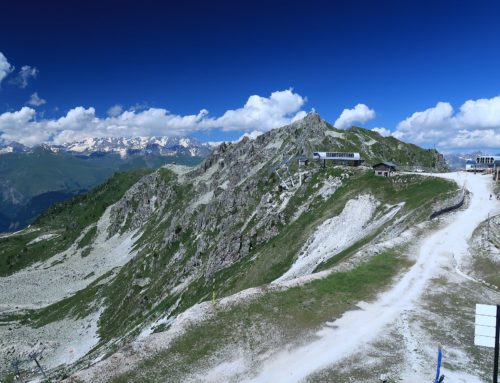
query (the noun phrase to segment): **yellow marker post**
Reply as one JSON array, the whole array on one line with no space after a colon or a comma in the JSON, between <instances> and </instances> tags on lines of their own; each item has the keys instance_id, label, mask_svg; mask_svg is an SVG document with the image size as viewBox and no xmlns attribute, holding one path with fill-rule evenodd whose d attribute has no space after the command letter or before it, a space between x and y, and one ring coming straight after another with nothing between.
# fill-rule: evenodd
<instances>
[{"instance_id":1,"label":"yellow marker post","mask_svg":"<svg viewBox=\"0 0 500 383\"><path fill-rule=\"evenodd\" d=\"M212 299L212 303L214 307L215 305L216 296L215 287L215 278L213 278Z\"/></svg>"}]
</instances>

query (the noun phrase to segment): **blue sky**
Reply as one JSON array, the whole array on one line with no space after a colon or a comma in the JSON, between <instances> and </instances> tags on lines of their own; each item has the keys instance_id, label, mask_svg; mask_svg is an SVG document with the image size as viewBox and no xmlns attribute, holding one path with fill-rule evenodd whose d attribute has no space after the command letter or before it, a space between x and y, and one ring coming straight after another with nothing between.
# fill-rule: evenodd
<instances>
[{"instance_id":1,"label":"blue sky","mask_svg":"<svg viewBox=\"0 0 500 383\"><path fill-rule=\"evenodd\" d=\"M395 133L397 137L426 146L454 148L500 147L500 29L500 3L496 1L237 1L185 1L181 2L135 1L60 1L10 2L2 5L0 20L0 51L9 66L0 82L0 129L5 140L35 132L28 144L49 139L80 139L84 134L157 133L164 127L165 134L185 133L207 140L235 139L245 132L264 131L277 124L300 116L299 112L315 108L327 121L336 122L343 110L363 104L373 113L359 117L355 112L347 122L369 128L379 127ZM266 106L272 92L289 90L303 100L286 109L282 116L274 108L258 108L251 113L242 110L250 95L259 95ZM148 115L137 116L151 108L180 118L199 115L200 110L208 109L211 122L204 122L205 117L177 120L161 118L154 124ZM127 110L133 111L123 128L116 130L117 119L95 125L95 119L106 119L108 109L116 104L115 117ZM219 119L228 110L239 111L245 115L234 122L231 118ZM464 113L460 108L468 101L472 102ZM266 114L248 122L257 112ZM148 120L142 131L141 120ZM424 114L411 117L416 111Z\"/></svg>"}]
</instances>

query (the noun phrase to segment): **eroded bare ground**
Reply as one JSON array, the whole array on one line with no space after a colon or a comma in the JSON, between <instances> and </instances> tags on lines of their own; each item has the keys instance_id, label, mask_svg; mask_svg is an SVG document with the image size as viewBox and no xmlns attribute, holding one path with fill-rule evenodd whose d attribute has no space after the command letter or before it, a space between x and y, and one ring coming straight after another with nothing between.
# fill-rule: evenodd
<instances>
[{"instance_id":1,"label":"eroded bare ground","mask_svg":"<svg viewBox=\"0 0 500 383\"><path fill-rule=\"evenodd\" d=\"M459 263L453 254L449 254L439 275L431 280L425 292L412 309L404 311L398 319L389 325L376 342L366 344L360 352L332 366L309 377L308 382L372 382L387 380L387 382L433 382L436 371L438 345L443 348L443 366L440 372L445 375L445 382L465 382L470 383L491 381L493 362L493 349L474 346L474 312L476 303L497 304L500 300L500 215L490 218L488 235L488 221L484 221L475 231L471 239L468 256Z\"/></svg>"}]
</instances>

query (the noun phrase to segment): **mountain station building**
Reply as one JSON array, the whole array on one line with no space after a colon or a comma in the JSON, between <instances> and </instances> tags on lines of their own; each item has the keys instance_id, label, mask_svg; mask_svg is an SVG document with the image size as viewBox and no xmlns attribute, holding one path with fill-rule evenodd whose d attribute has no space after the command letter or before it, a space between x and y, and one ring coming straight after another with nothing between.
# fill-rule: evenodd
<instances>
[{"instance_id":1,"label":"mountain station building","mask_svg":"<svg viewBox=\"0 0 500 383\"><path fill-rule=\"evenodd\" d=\"M352 166L356 167L361 165L365 161L361 158L360 153L354 152L313 152L313 158L319 160L323 160L323 166L326 166L326 161L329 161L337 165Z\"/></svg>"}]
</instances>

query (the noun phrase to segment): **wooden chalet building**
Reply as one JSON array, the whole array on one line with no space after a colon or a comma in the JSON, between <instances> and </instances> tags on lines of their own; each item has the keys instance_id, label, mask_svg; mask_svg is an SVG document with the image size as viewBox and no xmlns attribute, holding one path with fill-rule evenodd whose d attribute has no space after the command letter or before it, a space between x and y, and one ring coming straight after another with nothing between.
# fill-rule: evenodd
<instances>
[{"instance_id":1,"label":"wooden chalet building","mask_svg":"<svg viewBox=\"0 0 500 383\"><path fill-rule=\"evenodd\" d=\"M396 166L394 163L390 162L383 162L373 165L374 174L378 176L389 177L393 175L396 171Z\"/></svg>"}]
</instances>

